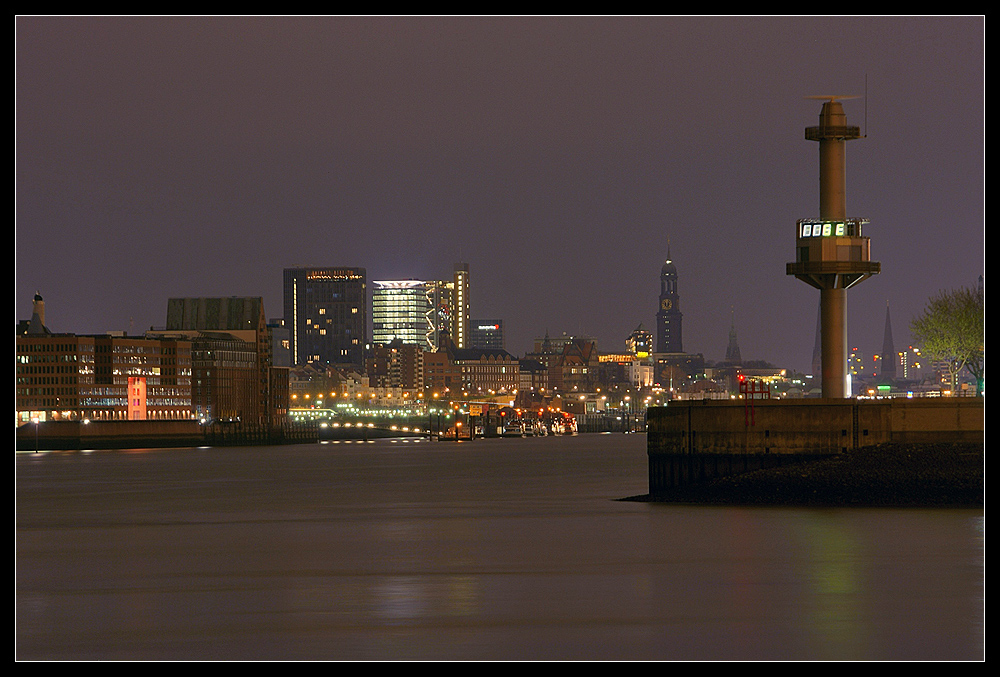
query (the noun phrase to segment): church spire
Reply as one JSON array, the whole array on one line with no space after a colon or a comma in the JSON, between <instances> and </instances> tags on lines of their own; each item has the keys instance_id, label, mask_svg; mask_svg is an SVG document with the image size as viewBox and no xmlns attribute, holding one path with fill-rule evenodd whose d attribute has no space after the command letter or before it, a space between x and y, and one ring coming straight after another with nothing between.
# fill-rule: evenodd
<instances>
[{"instance_id":1,"label":"church spire","mask_svg":"<svg viewBox=\"0 0 1000 677\"><path fill-rule=\"evenodd\" d=\"M897 357L892 336L889 308L889 303L887 299L886 309L885 324L883 344L881 358L881 375L883 379L896 379L896 367Z\"/></svg>"},{"instance_id":2,"label":"church spire","mask_svg":"<svg viewBox=\"0 0 1000 677\"><path fill-rule=\"evenodd\" d=\"M734 309L731 309L732 314L731 327L729 334L729 341L726 353L726 362L733 364L741 364L742 360L740 350L737 339L737 333L735 327L735 313Z\"/></svg>"},{"instance_id":3,"label":"church spire","mask_svg":"<svg viewBox=\"0 0 1000 677\"><path fill-rule=\"evenodd\" d=\"M671 258L669 240L667 258L661 268L659 306L657 314L657 352L666 353L683 353L681 333L682 314L680 310L679 297L677 286L678 275L676 267Z\"/></svg>"}]
</instances>

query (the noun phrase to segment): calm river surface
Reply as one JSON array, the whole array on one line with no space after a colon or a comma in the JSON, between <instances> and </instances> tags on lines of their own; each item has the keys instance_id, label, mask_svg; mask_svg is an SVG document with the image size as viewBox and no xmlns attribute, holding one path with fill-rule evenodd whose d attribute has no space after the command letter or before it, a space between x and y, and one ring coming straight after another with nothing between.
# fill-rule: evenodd
<instances>
[{"instance_id":1,"label":"calm river surface","mask_svg":"<svg viewBox=\"0 0 1000 677\"><path fill-rule=\"evenodd\" d=\"M20 659L960 659L984 659L984 512L977 510L743 508L669 505L617 501L646 492L645 435L597 435L485 440L468 443L387 440L276 447L16 453L16 657Z\"/></svg>"}]
</instances>

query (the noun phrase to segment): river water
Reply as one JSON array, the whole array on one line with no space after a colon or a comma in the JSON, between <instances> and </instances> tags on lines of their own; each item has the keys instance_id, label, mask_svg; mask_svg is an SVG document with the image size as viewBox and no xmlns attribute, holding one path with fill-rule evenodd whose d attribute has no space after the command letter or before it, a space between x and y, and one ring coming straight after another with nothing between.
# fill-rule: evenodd
<instances>
[{"instance_id":1,"label":"river water","mask_svg":"<svg viewBox=\"0 0 1000 677\"><path fill-rule=\"evenodd\" d=\"M616 500L646 493L645 435L597 435L447 442L384 440L275 447L105 451L16 454L16 657L20 659L267 659L370 660L433 659L619 660L908 659L977 660L984 659L984 514L982 510L745 508L655 504Z\"/></svg>"}]
</instances>

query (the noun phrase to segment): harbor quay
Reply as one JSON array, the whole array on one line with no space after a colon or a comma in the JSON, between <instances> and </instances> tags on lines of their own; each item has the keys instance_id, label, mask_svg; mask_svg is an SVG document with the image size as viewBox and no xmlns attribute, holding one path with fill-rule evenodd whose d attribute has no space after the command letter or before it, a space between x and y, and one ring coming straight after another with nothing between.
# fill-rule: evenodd
<instances>
[{"instance_id":1,"label":"harbor quay","mask_svg":"<svg viewBox=\"0 0 1000 677\"><path fill-rule=\"evenodd\" d=\"M921 445L960 444L982 445L984 433L984 400L980 398L895 398L878 400L822 399L790 401L758 400L672 402L669 406L650 408L647 414L647 445L650 496L661 494L673 488L704 482L721 477L828 458L866 448L889 444Z\"/></svg>"}]
</instances>

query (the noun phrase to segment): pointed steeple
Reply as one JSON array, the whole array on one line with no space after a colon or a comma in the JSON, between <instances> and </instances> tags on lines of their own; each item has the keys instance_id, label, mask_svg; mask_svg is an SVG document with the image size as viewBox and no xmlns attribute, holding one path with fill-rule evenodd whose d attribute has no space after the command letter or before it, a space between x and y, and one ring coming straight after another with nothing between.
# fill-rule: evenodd
<instances>
[{"instance_id":1,"label":"pointed steeple","mask_svg":"<svg viewBox=\"0 0 1000 677\"><path fill-rule=\"evenodd\" d=\"M545 336L542 343L541 350L542 354L549 354L553 352L551 346L551 342L548 329L546 329Z\"/></svg>"},{"instance_id":2,"label":"pointed steeple","mask_svg":"<svg viewBox=\"0 0 1000 677\"><path fill-rule=\"evenodd\" d=\"M657 333L656 352L667 353L683 353L681 330L682 316L680 309L678 287L678 273L670 252L669 239L667 257L661 268L660 283L659 308L657 312Z\"/></svg>"},{"instance_id":3,"label":"pointed steeple","mask_svg":"<svg viewBox=\"0 0 1000 677\"><path fill-rule=\"evenodd\" d=\"M737 335L735 327L735 313L733 308L732 312L731 327L729 334L729 341L726 354L726 362L734 364L742 364L742 360L739 345L738 347Z\"/></svg>"},{"instance_id":4,"label":"pointed steeple","mask_svg":"<svg viewBox=\"0 0 1000 677\"><path fill-rule=\"evenodd\" d=\"M881 378L889 380L896 378L896 369L897 355L894 346L892 335L888 300L887 299L884 335L881 357Z\"/></svg>"}]
</instances>

